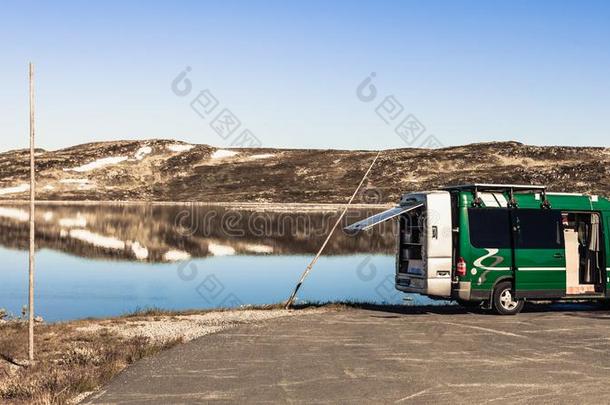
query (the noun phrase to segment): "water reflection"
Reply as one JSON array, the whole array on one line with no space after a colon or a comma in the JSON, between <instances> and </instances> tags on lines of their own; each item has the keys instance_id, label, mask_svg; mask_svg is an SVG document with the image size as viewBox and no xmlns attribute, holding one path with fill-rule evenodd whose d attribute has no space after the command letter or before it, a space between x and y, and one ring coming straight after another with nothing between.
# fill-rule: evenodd
<instances>
[{"instance_id":1,"label":"water reflection","mask_svg":"<svg viewBox=\"0 0 610 405\"><path fill-rule=\"evenodd\" d=\"M37 265L36 281L37 313L51 321L89 317L113 316L145 307L176 309L231 307L247 304L277 303L286 299L304 268L318 249L338 216L338 211L313 211L291 207L281 210L234 209L204 206L133 204L90 204L64 205L37 205L36 221ZM318 264L299 293L299 301L322 301L343 300L400 303L405 295L394 290L394 235L392 223L351 237L337 230ZM0 209L0 306L17 315L27 302L28 213L26 205L3 205ZM352 222L382 209L351 210L344 223ZM414 296L414 303L430 303L427 298Z\"/></svg>"},{"instance_id":2,"label":"water reflection","mask_svg":"<svg viewBox=\"0 0 610 405\"><path fill-rule=\"evenodd\" d=\"M36 234L37 248L47 248L89 258L132 260L156 263L214 256L271 254L278 255L310 254L316 252L339 215L338 211L315 212L297 211L240 210L218 207L201 206L136 204L116 205L38 205L36 213ZM354 237L337 230L325 250L327 255L343 255L358 252L393 254L395 239L391 226L363 233ZM0 206L0 245L10 248L27 249L29 240L27 206ZM351 210L343 221L344 225L370 214L376 210Z\"/></svg>"}]
</instances>

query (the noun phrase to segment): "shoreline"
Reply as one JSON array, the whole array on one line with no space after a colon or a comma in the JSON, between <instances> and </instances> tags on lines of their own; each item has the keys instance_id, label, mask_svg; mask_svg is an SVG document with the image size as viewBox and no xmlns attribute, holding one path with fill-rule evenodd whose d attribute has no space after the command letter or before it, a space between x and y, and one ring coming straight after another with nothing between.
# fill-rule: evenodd
<instances>
[{"instance_id":1,"label":"shoreline","mask_svg":"<svg viewBox=\"0 0 610 405\"><path fill-rule=\"evenodd\" d=\"M286 203L272 202L268 203L248 202L199 202L177 201L156 201L134 200L37 200L34 202L38 205L70 206L89 205L131 205L136 206L140 205L163 206L183 206L206 207L217 207L247 210L260 209L278 211L338 211L345 207L346 204L334 203ZM392 203L386 203L364 204L350 204L350 209L386 209L397 205ZM22 205L29 204L29 200L18 199L18 200L0 199L0 205Z\"/></svg>"}]
</instances>

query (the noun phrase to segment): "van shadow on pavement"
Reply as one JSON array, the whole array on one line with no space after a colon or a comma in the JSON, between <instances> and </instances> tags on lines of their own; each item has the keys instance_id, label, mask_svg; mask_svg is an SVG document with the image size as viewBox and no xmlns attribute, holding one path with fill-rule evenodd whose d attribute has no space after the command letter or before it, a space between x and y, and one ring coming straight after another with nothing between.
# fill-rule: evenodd
<instances>
[{"instance_id":1,"label":"van shadow on pavement","mask_svg":"<svg viewBox=\"0 0 610 405\"><path fill-rule=\"evenodd\" d=\"M355 308L384 313L406 315L427 315L434 314L439 315L476 314L498 316L495 312L479 307L468 308L457 305L395 305L373 304L364 303L352 306ZM596 302L578 302L580 303L571 302L536 303L528 302L521 313L568 312L576 314L580 313L584 316L591 317L591 312L602 314L609 309L608 307ZM599 319L606 319L607 317L602 315Z\"/></svg>"}]
</instances>

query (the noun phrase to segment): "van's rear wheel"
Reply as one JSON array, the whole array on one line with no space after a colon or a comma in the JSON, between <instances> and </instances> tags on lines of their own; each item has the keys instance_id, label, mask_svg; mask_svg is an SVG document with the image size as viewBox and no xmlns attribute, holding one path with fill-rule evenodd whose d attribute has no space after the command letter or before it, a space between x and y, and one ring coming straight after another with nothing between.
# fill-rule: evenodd
<instances>
[{"instance_id":1,"label":"van's rear wheel","mask_svg":"<svg viewBox=\"0 0 610 405\"><path fill-rule=\"evenodd\" d=\"M508 281L501 282L495 287L493 295L493 308L498 314L505 315L517 315L523 308L524 304L524 300L516 300L513 296L512 287L512 283Z\"/></svg>"}]
</instances>

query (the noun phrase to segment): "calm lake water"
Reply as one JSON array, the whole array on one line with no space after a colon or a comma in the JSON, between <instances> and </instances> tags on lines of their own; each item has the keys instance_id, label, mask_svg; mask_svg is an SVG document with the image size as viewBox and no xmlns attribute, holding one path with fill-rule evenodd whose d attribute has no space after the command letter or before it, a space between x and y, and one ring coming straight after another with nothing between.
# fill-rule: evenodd
<instances>
[{"instance_id":1,"label":"calm lake water","mask_svg":"<svg viewBox=\"0 0 610 405\"><path fill-rule=\"evenodd\" d=\"M247 208L234 209L204 206L135 204L93 205L37 205L36 312L48 321L117 315L143 308L183 309L229 307L250 304L277 303L287 298L302 272L323 242L339 213L335 211L316 211L299 207L278 211ZM352 237L338 229L298 295L299 302L346 300L401 304L406 295L394 290L394 229L390 225ZM1 205L0 213L0 306L17 315L27 302L28 234L27 205ZM343 224L380 211L368 209L350 211ZM431 303L428 299L414 295L412 303Z\"/></svg>"}]
</instances>

